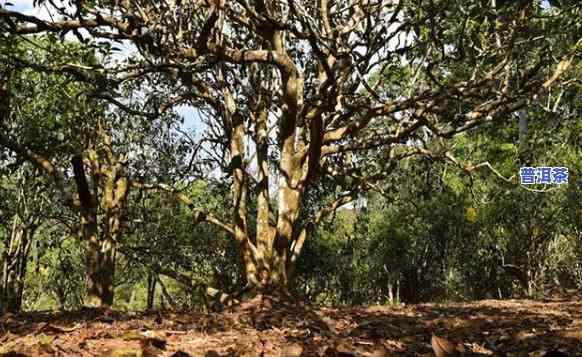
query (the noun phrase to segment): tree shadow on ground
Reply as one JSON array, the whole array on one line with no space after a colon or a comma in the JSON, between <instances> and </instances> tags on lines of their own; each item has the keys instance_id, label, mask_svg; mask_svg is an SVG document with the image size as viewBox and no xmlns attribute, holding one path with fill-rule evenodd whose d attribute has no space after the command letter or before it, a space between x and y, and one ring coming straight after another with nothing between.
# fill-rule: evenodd
<instances>
[{"instance_id":1,"label":"tree shadow on ground","mask_svg":"<svg viewBox=\"0 0 582 357\"><path fill-rule=\"evenodd\" d=\"M429 341L432 333L452 340L463 341L467 350L488 355L493 347L512 356L539 356L544 351L556 349L566 352L571 356L582 356L582 304L581 299L536 301L528 300L502 301L490 300L472 303L446 304L424 304L399 307L376 306L367 308L353 308L335 309L311 305L300 301L260 296L237 305L228 307L219 313L179 312L166 311L135 313L82 311L69 313L44 312L4 316L0 321L0 353L17 352L30 356L66 355L91 356L114 356L116 349L127 349L145 357L145 348L158 349L161 356L390 356L432 356ZM164 343L150 345L155 339Z\"/></svg>"}]
</instances>

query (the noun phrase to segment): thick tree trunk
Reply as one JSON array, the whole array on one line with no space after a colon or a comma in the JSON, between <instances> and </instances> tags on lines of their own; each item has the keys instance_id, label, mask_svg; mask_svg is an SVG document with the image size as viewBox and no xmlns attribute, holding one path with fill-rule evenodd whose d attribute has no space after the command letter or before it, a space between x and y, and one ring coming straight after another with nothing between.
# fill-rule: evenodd
<instances>
[{"instance_id":1,"label":"thick tree trunk","mask_svg":"<svg viewBox=\"0 0 582 357\"><path fill-rule=\"evenodd\" d=\"M84 240L87 242L86 251L86 284L87 294L85 302L87 306L95 307L108 306L112 305L113 301L113 283L115 263L116 243L110 237L100 238L98 234L98 225L96 219L96 214L86 214L82 216L82 232Z\"/></svg>"},{"instance_id":2,"label":"thick tree trunk","mask_svg":"<svg viewBox=\"0 0 582 357\"><path fill-rule=\"evenodd\" d=\"M100 239L98 230L97 213L97 201L92 197L86 177L82 156L73 156L72 163L79 200L81 215L81 230L83 239L86 243L86 286L87 294L85 302L87 306L93 307L110 306L113 302L113 289L114 261L116 244L111 235L105 237Z\"/></svg>"},{"instance_id":3,"label":"thick tree trunk","mask_svg":"<svg viewBox=\"0 0 582 357\"><path fill-rule=\"evenodd\" d=\"M129 188L127 179L123 174L122 166L118 161L112 150L111 138L99 123L97 132L101 137L105 154L99 157L97 152L92 149L88 150L88 159L92 166L93 195L88 183L82 156L78 154L72 158L72 165L79 199L82 233L84 239L87 243L86 258L86 280L87 290L86 305L93 307L112 306L114 297L114 286L115 262L118 239L121 233L121 223ZM102 184L101 206L104 212L100 230L97 216L99 187L98 182Z\"/></svg>"},{"instance_id":4,"label":"thick tree trunk","mask_svg":"<svg viewBox=\"0 0 582 357\"><path fill-rule=\"evenodd\" d=\"M109 239L99 240L96 233L90 226L85 233L90 237L88 241L86 256L86 278L87 290L86 305L93 307L111 306L113 303L113 290L116 243Z\"/></svg>"},{"instance_id":5,"label":"thick tree trunk","mask_svg":"<svg viewBox=\"0 0 582 357\"><path fill-rule=\"evenodd\" d=\"M255 129L256 155L258 171L258 182L256 235L257 255L257 262L259 266L259 270L270 270L273 251L273 244L275 233L274 227L272 227L269 220L270 216L269 178L268 157L267 121L268 117L268 108L265 97L262 97L257 100L257 107L254 114L256 124Z\"/></svg>"},{"instance_id":6,"label":"thick tree trunk","mask_svg":"<svg viewBox=\"0 0 582 357\"><path fill-rule=\"evenodd\" d=\"M82 222L83 230L83 235L87 243L86 261L87 267L86 277L87 279L87 305L92 306L112 306L114 297L114 287L115 265L118 238L120 233L121 215L121 208L117 202L108 200L109 196L105 194L106 208L105 220L102 225L102 229L98 233L98 226L96 214L96 207L83 214ZM126 187L125 182L121 186Z\"/></svg>"},{"instance_id":7,"label":"thick tree trunk","mask_svg":"<svg viewBox=\"0 0 582 357\"><path fill-rule=\"evenodd\" d=\"M283 183L279 193L279 218L277 224L277 233L274 244L274 248L271 271L272 275L270 280L273 285L279 286L279 289L283 292L288 289L289 281L288 271L289 263L289 249L294 236L294 225L297 218L299 207L299 194L298 190L291 188L287 183ZM283 178L284 182L287 179Z\"/></svg>"},{"instance_id":8,"label":"thick tree trunk","mask_svg":"<svg viewBox=\"0 0 582 357\"><path fill-rule=\"evenodd\" d=\"M243 116L238 110L235 100L228 86L224 80L222 69L219 69L218 76L222 83L222 90L225 101L225 118L228 123L230 166L232 172L233 182L232 186L233 230L235 240L239 243L246 274L247 284L253 288L259 286L257 261L259 254L255 246L251 241L249 236L247 219L248 179L246 170L245 153L245 139L246 129Z\"/></svg>"},{"instance_id":9,"label":"thick tree trunk","mask_svg":"<svg viewBox=\"0 0 582 357\"><path fill-rule=\"evenodd\" d=\"M303 80L294 67L282 71L282 79L284 88L286 107L279 129L279 140L281 148L281 152L278 200L278 213L274 251L271 281L278 287L281 292L286 292L289 284L288 274L289 260L289 250L294 238L294 226L299 213L300 199L303 189L299 183L303 173L297 157L296 132L298 109L302 104ZM277 37L273 47L277 48L279 39Z\"/></svg>"}]
</instances>

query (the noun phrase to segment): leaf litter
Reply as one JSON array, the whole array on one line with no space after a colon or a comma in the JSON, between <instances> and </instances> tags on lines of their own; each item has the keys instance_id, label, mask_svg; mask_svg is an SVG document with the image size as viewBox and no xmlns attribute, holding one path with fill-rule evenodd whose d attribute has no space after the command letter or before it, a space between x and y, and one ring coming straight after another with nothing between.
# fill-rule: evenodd
<instances>
[{"instance_id":1,"label":"leaf litter","mask_svg":"<svg viewBox=\"0 0 582 357\"><path fill-rule=\"evenodd\" d=\"M311 305L300 301L280 301L275 298L258 297L237 306L228 307L219 313L203 313L192 311L162 311L138 313L126 313L111 311L89 314L85 312L34 312L17 315L7 314L0 319L0 356L101 356L124 357L172 356L176 357L193 356L221 357L234 356L433 356L430 346L430 337L433 333L451 340L462 341L468 351L489 355L494 348L503 351L510 356L538 356L548 350L560 350L572 356L582 356L582 296L574 294L566 298L540 300L487 300L469 303L425 304L402 306L376 306L356 308L329 308Z\"/></svg>"}]
</instances>

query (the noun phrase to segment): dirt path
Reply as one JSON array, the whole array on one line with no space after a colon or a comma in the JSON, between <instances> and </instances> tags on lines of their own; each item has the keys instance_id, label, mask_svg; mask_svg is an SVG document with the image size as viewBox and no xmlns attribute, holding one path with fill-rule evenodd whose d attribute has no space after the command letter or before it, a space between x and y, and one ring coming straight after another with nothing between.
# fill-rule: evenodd
<instances>
[{"instance_id":1,"label":"dirt path","mask_svg":"<svg viewBox=\"0 0 582 357\"><path fill-rule=\"evenodd\" d=\"M462 304L425 304L402 307L373 307L357 309L331 309L302 304L278 304L269 300L253 301L220 313L206 314L191 312L162 312L139 314L111 312L97 316L88 311L73 313L34 313L17 316L4 316L0 322L0 356L251 356L341 356L396 356L433 356L429 344L431 332L450 339L465 341L466 349L487 354L493 346L511 356L539 356L544 350L557 349L575 356L582 356L582 295L543 301L523 300L498 301L492 300Z\"/></svg>"}]
</instances>

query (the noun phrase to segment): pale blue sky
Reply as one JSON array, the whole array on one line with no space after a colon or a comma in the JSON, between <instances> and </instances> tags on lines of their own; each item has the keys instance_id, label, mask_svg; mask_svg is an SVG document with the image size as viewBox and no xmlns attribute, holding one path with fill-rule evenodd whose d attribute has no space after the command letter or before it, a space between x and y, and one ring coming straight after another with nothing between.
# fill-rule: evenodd
<instances>
[{"instance_id":1,"label":"pale blue sky","mask_svg":"<svg viewBox=\"0 0 582 357\"><path fill-rule=\"evenodd\" d=\"M10 8L14 11L26 12L24 11L27 11L32 10L33 6L33 0L0 0L0 3L5 4L3 3L9 2L15 5Z\"/></svg>"}]
</instances>

